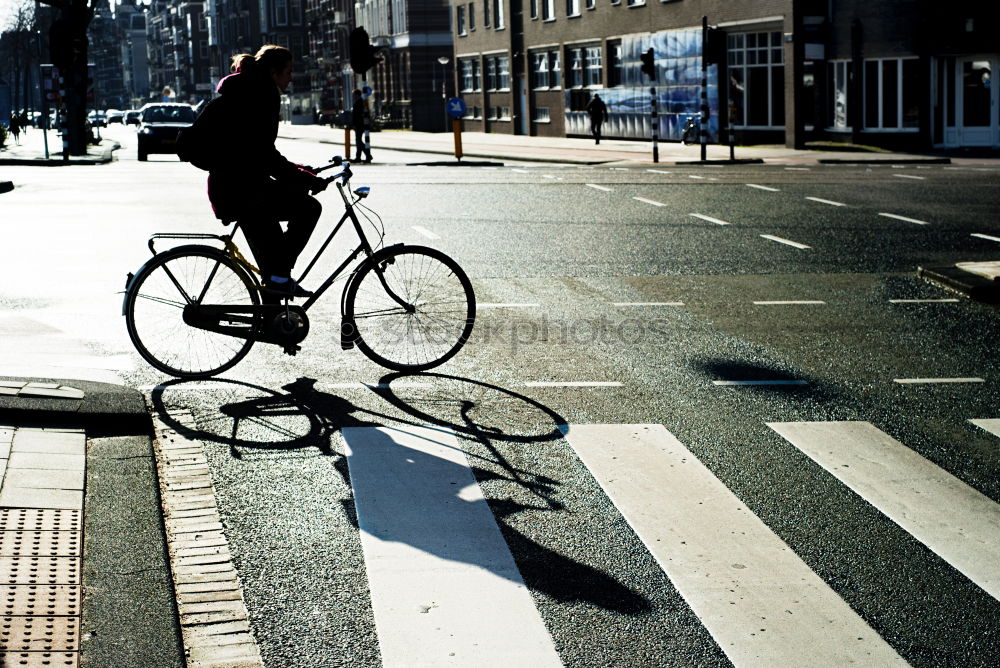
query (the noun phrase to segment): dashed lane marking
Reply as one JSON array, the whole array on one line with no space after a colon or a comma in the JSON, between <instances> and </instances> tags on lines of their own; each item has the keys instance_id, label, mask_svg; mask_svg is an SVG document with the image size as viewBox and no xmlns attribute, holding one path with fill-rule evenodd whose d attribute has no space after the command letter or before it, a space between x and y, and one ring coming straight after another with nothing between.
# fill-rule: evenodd
<instances>
[{"instance_id":1,"label":"dashed lane marking","mask_svg":"<svg viewBox=\"0 0 1000 668\"><path fill-rule=\"evenodd\" d=\"M775 236L771 235L762 234L761 237L775 242L794 247L800 249L809 249L812 247L807 245Z\"/></svg>"},{"instance_id":2,"label":"dashed lane marking","mask_svg":"<svg viewBox=\"0 0 1000 668\"><path fill-rule=\"evenodd\" d=\"M824 199L815 197L811 197L807 196L805 199L816 202L833 206L841 207L846 205L846 204L839 202Z\"/></svg>"},{"instance_id":3,"label":"dashed lane marking","mask_svg":"<svg viewBox=\"0 0 1000 668\"><path fill-rule=\"evenodd\" d=\"M957 298L941 298L937 299L889 299L889 303L953 303L961 301Z\"/></svg>"},{"instance_id":4,"label":"dashed lane marking","mask_svg":"<svg viewBox=\"0 0 1000 668\"><path fill-rule=\"evenodd\" d=\"M977 377L953 377L951 378L899 378L893 379L895 383L902 384L939 384L962 383L985 383L985 379Z\"/></svg>"},{"instance_id":5,"label":"dashed lane marking","mask_svg":"<svg viewBox=\"0 0 1000 668\"><path fill-rule=\"evenodd\" d=\"M518 173L526 174L531 173L527 170L515 168L514 168L510 171Z\"/></svg>"},{"instance_id":6,"label":"dashed lane marking","mask_svg":"<svg viewBox=\"0 0 1000 668\"><path fill-rule=\"evenodd\" d=\"M972 233L970 236L992 241L996 242L1000 242L1000 237L997 237L984 234L976 233Z\"/></svg>"},{"instance_id":7,"label":"dashed lane marking","mask_svg":"<svg viewBox=\"0 0 1000 668\"><path fill-rule=\"evenodd\" d=\"M612 305L622 307L636 307L659 306L683 306L684 302L676 301L678 302L614 302Z\"/></svg>"},{"instance_id":8,"label":"dashed lane marking","mask_svg":"<svg viewBox=\"0 0 1000 668\"><path fill-rule=\"evenodd\" d=\"M969 422L999 437L1000 437L1000 419L971 419Z\"/></svg>"},{"instance_id":9,"label":"dashed lane marking","mask_svg":"<svg viewBox=\"0 0 1000 668\"><path fill-rule=\"evenodd\" d=\"M689 178L696 179L705 179L706 177L698 175L688 175Z\"/></svg>"},{"instance_id":10,"label":"dashed lane marking","mask_svg":"<svg viewBox=\"0 0 1000 668\"><path fill-rule=\"evenodd\" d=\"M702 214L696 213L691 213L690 216L709 222L719 225L729 225L732 224L726 221Z\"/></svg>"},{"instance_id":11,"label":"dashed lane marking","mask_svg":"<svg viewBox=\"0 0 1000 668\"><path fill-rule=\"evenodd\" d=\"M595 189L606 192L612 192L612 189L607 187L596 184L588 183L585 186Z\"/></svg>"},{"instance_id":12,"label":"dashed lane marking","mask_svg":"<svg viewBox=\"0 0 1000 668\"><path fill-rule=\"evenodd\" d=\"M746 186L757 189L770 192L780 192L779 189L767 186L756 184L751 183L747 183Z\"/></svg>"},{"instance_id":13,"label":"dashed lane marking","mask_svg":"<svg viewBox=\"0 0 1000 668\"><path fill-rule=\"evenodd\" d=\"M642 202L659 207L665 206L665 204L652 200L640 197L632 197L636 200Z\"/></svg>"},{"instance_id":14,"label":"dashed lane marking","mask_svg":"<svg viewBox=\"0 0 1000 668\"><path fill-rule=\"evenodd\" d=\"M896 214L881 212L877 214L880 216L912 223L920 225L928 225L928 222Z\"/></svg>"},{"instance_id":15,"label":"dashed lane marking","mask_svg":"<svg viewBox=\"0 0 1000 668\"><path fill-rule=\"evenodd\" d=\"M567 381L563 382L549 381L530 381L523 384L527 387L618 387L622 387L624 383L612 381Z\"/></svg>"},{"instance_id":16,"label":"dashed lane marking","mask_svg":"<svg viewBox=\"0 0 1000 668\"><path fill-rule=\"evenodd\" d=\"M674 172L664 170L652 169L647 169L646 171L648 172L660 174L666 174L668 175L673 173Z\"/></svg>"},{"instance_id":17,"label":"dashed lane marking","mask_svg":"<svg viewBox=\"0 0 1000 668\"><path fill-rule=\"evenodd\" d=\"M412 226L412 229L416 231L422 235L430 239L440 239L440 236L424 227L420 226Z\"/></svg>"},{"instance_id":18,"label":"dashed lane marking","mask_svg":"<svg viewBox=\"0 0 1000 668\"><path fill-rule=\"evenodd\" d=\"M901 178L917 180L925 180L927 177L913 175L901 174L893 174L894 177Z\"/></svg>"},{"instance_id":19,"label":"dashed lane marking","mask_svg":"<svg viewBox=\"0 0 1000 668\"><path fill-rule=\"evenodd\" d=\"M766 386L770 385L779 386L800 386L809 385L808 381L792 379L791 380L773 379L760 379L756 380L718 380L712 381L712 384L718 386Z\"/></svg>"},{"instance_id":20,"label":"dashed lane marking","mask_svg":"<svg viewBox=\"0 0 1000 668\"><path fill-rule=\"evenodd\" d=\"M758 305L823 305L827 302L819 300L772 300L770 301L753 301L753 304Z\"/></svg>"},{"instance_id":21,"label":"dashed lane marking","mask_svg":"<svg viewBox=\"0 0 1000 668\"><path fill-rule=\"evenodd\" d=\"M784 169L788 171L811 171L810 168L804 167L785 167Z\"/></svg>"},{"instance_id":22,"label":"dashed lane marking","mask_svg":"<svg viewBox=\"0 0 1000 668\"><path fill-rule=\"evenodd\" d=\"M540 306L540 303L477 303L476 307L480 309L485 308L531 308Z\"/></svg>"}]
</instances>

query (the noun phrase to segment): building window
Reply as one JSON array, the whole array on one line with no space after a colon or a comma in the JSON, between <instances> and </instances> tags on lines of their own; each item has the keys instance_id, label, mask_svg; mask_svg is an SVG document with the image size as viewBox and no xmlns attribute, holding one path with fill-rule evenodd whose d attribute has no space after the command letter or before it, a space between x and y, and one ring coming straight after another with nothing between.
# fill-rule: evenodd
<instances>
[{"instance_id":1,"label":"building window","mask_svg":"<svg viewBox=\"0 0 1000 668\"><path fill-rule=\"evenodd\" d=\"M538 4L539 0L530 0L530 18L535 21L538 17Z\"/></svg>"},{"instance_id":2,"label":"building window","mask_svg":"<svg viewBox=\"0 0 1000 668\"><path fill-rule=\"evenodd\" d=\"M497 91L497 59L494 57L486 57L486 90L491 91Z\"/></svg>"},{"instance_id":3,"label":"building window","mask_svg":"<svg viewBox=\"0 0 1000 668\"><path fill-rule=\"evenodd\" d=\"M462 89L462 92L471 92L475 90L474 71L474 67L475 61L472 59L461 59L459 62L459 69Z\"/></svg>"},{"instance_id":4,"label":"building window","mask_svg":"<svg viewBox=\"0 0 1000 668\"><path fill-rule=\"evenodd\" d=\"M502 91L510 91L510 78L509 57L505 56L502 56L497 59L498 89Z\"/></svg>"},{"instance_id":5,"label":"building window","mask_svg":"<svg viewBox=\"0 0 1000 668\"><path fill-rule=\"evenodd\" d=\"M580 0L566 0L566 8L567 16L571 17L580 15Z\"/></svg>"},{"instance_id":6,"label":"building window","mask_svg":"<svg viewBox=\"0 0 1000 668\"><path fill-rule=\"evenodd\" d=\"M461 5L456 8L456 22L457 34L461 36L467 34L465 18L466 6Z\"/></svg>"},{"instance_id":7,"label":"building window","mask_svg":"<svg viewBox=\"0 0 1000 668\"><path fill-rule=\"evenodd\" d=\"M736 112L735 126L758 128L779 128L784 126L784 68L781 32L735 33L727 36L729 73L730 77L729 90Z\"/></svg>"},{"instance_id":8,"label":"building window","mask_svg":"<svg viewBox=\"0 0 1000 668\"><path fill-rule=\"evenodd\" d=\"M831 74L830 78L831 92L830 99L833 104L831 122L831 128L837 130L847 130L853 127L852 113L848 104L849 96L849 89L853 68L851 61L842 60L830 62Z\"/></svg>"},{"instance_id":9,"label":"building window","mask_svg":"<svg viewBox=\"0 0 1000 668\"><path fill-rule=\"evenodd\" d=\"M623 49L621 41L608 41L609 62L608 75L608 86L611 87L623 85Z\"/></svg>"},{"instance_id":10,"label":"building window","mask_svg":"<svg viewBox=\"0 0 1000 668\"><path fill-rule=\"evenodd\" d=\"M475 4L470 2L468 6L468 29L470 32L475 30L476 27L475 22Z\"/></svg>"},{"instance_id":11,"label":"building window","mask_svg":"<svg viewBox=\"0 0 1000 668\"><path fill-rule=\"evenodd\" d=\"M530 57L532 64L532 87L535 89L546 89L550 87L549 78L549 56L548 52L533 52Z\"/></svg>"},{"instance_id":12,"label":"building window","mask_svg":"<svg viewBox=\"0 0 1000 668\"><path fill-rule=\"evenodd\" d=\"M567 86L570 88L578 88L583 86L583 76L584 62L583 49L579 48L568 49L568 56L569 66Z\"/></svg>"},{"instance_id":13,"label":"building window","mask_svg":"<svg viewBox=\"0 0 1000 668\"><path fill-rule=\"evenodd\" d=\"M919 82L915 79L918 75L918 62L916 58L866 59L864 65L864 128L874 130L914 130L918 128L919 120Z\"/></svg>"},{"instance_id":14,"label":"building window","mask_svg":"<svg viewBox=\"0 0 1000 668\"><path fill-rule=\"evenodd\" d=\"M555 89L560 88L562 84L561 71L561 64L560 51L557 49L549 52L549 87Z\"/></svg>"},{"instance_id":15,"label":"building window","mask_svg":"<svg viewBox=\"0 0 1000 668\"><path fill-rule=\"evenodd\" d=\"M484 27L488 29L491 25L491 4L494 0L483 0Z\"/></svg>"},{"instance_id":16,"label":"building window","mask_svg":"<svg viewBox=\"0 0 1000 668\"><path fill-rule=\"evenodd\" d=\"M551 122L550 111L548 107L535 107L533 114L533 121L540 123L547 123Z\"/></svg>"},{"instance_id":17,"label":"building window","mask_svg":"<svg viewBox=\"0 0 1000 668\"><path fill-rule=\"evenodd\" d=\"M302 0L290 0L290 18L292 25L298 26L302 25Z\"/></svg>"},{"instance_id":18,"label":"building window","mask_svg":"<svg viewBox=\"0 0 1000 668\"><path fill-rule=\"evenodd\" d=\"M646 4L646 0L628 0L628 6L641 6Z\"/></svg>"},{"instance_id":19,"label":"building window","mask_svg":"<svg viewBox=\"0 0 1000 668\"><path fill-rule=\"evenodd\" d=\"M505 28L504 21L504 7L503 0L494 0L493 12L494 16L494 28L498 30Z\"/></svg>"},{"instance_id":20,"label":"building window","mask_svg":"<svg viewBox=\"0 0 1000 668\"><path fill-rule=\"evenodd\" d=\"M473 91L482 92L482 66L479 59L475 59L473 62Z\"/></svg>"},{"instance_id":21,"label":"building window","mask_svg":"<svg viewBox=\"0 0 1000 668\"><path fill-rule=\"evenodd\" d=\"M554 13L555 0L540 0L542 3L542 17L543 21L549 21L555 19L555 11Z\"/></svg>"},{"instance_id":22,"label":"building window","mask_svg":"<svg viewBox=\"0 0 1000 668\"><path fill-rule=\"evenodd\" d=\"M276 26L286 26L288 23L288 11L287 0L275 0L274 5L274 13Z\"/></svg>"},{"instance_id":23,"label":"building window","mask_svg":"<svg viewBox=\"0 0 1000 668\"><path fill-rule=\"evenodd\" d=\"M584 86L600 87L602 80L602 51L600 46L595 47L587 47L584 51L585 59Z\"/></svg>"}]
</instances>

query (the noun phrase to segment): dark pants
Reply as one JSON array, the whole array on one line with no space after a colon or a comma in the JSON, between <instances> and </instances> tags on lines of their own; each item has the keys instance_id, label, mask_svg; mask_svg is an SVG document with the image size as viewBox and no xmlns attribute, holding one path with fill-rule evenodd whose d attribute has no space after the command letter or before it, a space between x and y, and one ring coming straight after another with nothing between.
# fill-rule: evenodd
<instances>
[{"instance_id":1,"label":"dark pants","mask_svg":"<svg viewBox=\"0 0 1000 668\"><path fill-rule=\"evenodd\" d=\"M601 128L603 123L603 119L591 119L591 131L594 138L596 142L599 142L601 137Z\"/></svg>"},{"instance_id":2,"label":"dark pants","mask_svg":"<svg viewBox=\"0 0 1000 668\"><path fill-rule=\"evenodd\" d=\"M243 232L265 280L269 279L271 275L289 277L296 260L308 242L322 211L322 207L318 201L303 191L293 192L282 188L283 194L258 200L260 207L240 218ZM287 231L283 231L279 221L288 221Z\"/></svg>"},{"instance_id":3,"label":"dark pants","mask_svg":"<svg viewBox=\"0 0 1000 668\"><path fill-rule=\"evenodd\" d=\"M367 160L371 161L372 159L370 148L371 147L366 145L364 140L365 130L362 128L355 127L354 131L356 148L355 155L355 161L360 161L363 152Z\"/></svg>"}]
</instances>

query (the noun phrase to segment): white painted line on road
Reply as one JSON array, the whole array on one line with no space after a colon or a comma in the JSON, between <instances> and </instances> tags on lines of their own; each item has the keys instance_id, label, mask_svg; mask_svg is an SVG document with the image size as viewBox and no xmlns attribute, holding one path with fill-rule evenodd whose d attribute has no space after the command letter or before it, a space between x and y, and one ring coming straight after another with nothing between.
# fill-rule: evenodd
<instances>
[{"instance_id":1,"label":"white painted line on road","mask_svg":"<svg viewBox=\"0 0 1000 668\"><path fill-rule=\"evenodd\" d=\"M984 379L976 377L957 377L953 378L903 378L893 379L894 382L900 384L936 384L959 383L985 383Z\"/></svg>"},{"instance_id":2,"label":"white painted line on road","mask_svg":"<svg viewBox=\"0 0 1000 668\"><path fill-rule=\"evenodd\" d=\"M648 172L662 174L671 174L674 172L664 170L652 169L647 169L646 171Z\"/></svg>"},{"instance_id":3,"label":"white painted line on road","mask_svg":"<svg viewBox=\"0 0 1000 668\"><path fill-rule=\"evenodd\" d=\"M805 197L805 199L812 201L829 205L841 207L842 206L846 206L846 204L834 201L824 199L815 197Z\"/></svg>"},{"instance_id":4,"label":"white painted line on road","mask_svg":"<svg viewBox=\"0 0 1000 668\"><path fill-rule=\"evenodd\" d=\"M612 189L607 187L596 184L587 183L586 186L595 189L607 192L612 192Z\"/></svg>"},{"instance_id":5,"label":"white painted line on road","mask_svg":"<svg viewBox=\"0 0 1000 668\"><path fill-rule=\"evenodd\" d=\"M476 303L477 308L528 308L541 306L539 303Z\"/></svg>"},{"instance_id":6,"label":"white painted line on road","mask_svg":"<svg viewBox=\"0 0 1000 668\"><path fill-rule=\"evenodd\" d=\"M422 427L378 428L351 427L342 429L381 657L385 667L463 665L504 667L514 665L561 666L557 652L455 435L447 430Z\"/></svg>"},{"instance_id":7,"label":"white painted line on road","mask_svg":"<svg viewBox=\"0 0 1000 668\"><path fill-rule=\"evenodd\" d=\"M729 225L732 224L726 221L709 216L697 213L691 213L690 216L709 222L719 225Z\"/></svg>"},{"instance_id":8,"label":"white painted line on road","mask_svg":"<svg viewBox=\"0 0 1000 668\"><path fill-rule=\"evenodd\" d=\"M826 301L816 300L775 300L773 301L753 301L753 304L758 305L825 305Z\"/></svg>"},{"instance_id":9,"label":"white painted line on road","mask_svg":"<svg viewBox=\"0 0 1000 668\"><path fill-rule=\"evenodd\" d=\"M553 175L548 175L546 174L541 176L543 176L543 178L552 179L556 179L557 177Z\"/></svg>"},{"instance_id":10,"label":"white painted line on road","mask_svg":"<svg viewBox=\"0 0 1000 668\"><path fill-rule=\"evenodd\" d=\"M961 301L957 298L942 298L938 299L889 299L889 303L953 303Z\"/></svg>"},{"instance_id":11,"label":"white painted line on road","mask_svg":"<svg viewBox=\"0 0 1000 668\"><path fill-rule=\"evenodd\" d=\"M766 239L801 249L810 249L810 246L793 241L785 239L771 235L763 235L762 233L761 237Z\"/></svg>"},{"instance_id":12,"label":"white painted line on road","mask_svg":"<svg viewBox=\"0 0 1000 668\"><path fill-rule=\"evenodd\" d=\"M810 168L802 167L786 167L783 169L790 171L811 171Z\"/></svg>"},{"instance_id":13,"label":"white painted line on road","mask_svg":"<svg viewBox=\"0 0 1000 668\"><path fill-rule=\"evenodd\" d=\"M927 177L913 175L901 174L893 174L894 177L918 180L925 180Z\"/></svg>"},{"instance_id":14,"label":"white painted line on road","mask_svg":"<svg viewBox=\"0 0 1000 668\"><path fill-rule=\"evenodd\" d=\"M622 307L636 307L659 306L669 306L673 307L678 306L684 306L684 302L678 302L614 302L612 305Z\"/></svg>"},{"instance_id":15,"label":"white painted line on road","mask_svg":"<svg viewBox=\"0 0 1000 668\"><path fill-rule=\"evenodd\" d=\"M623 383L619 382L605 381L575 381L559 382L538 381L534 382L525 382L524 385L528 387L622 387Z\"/></svg>"},{"instance_id":16,"label":"white painted line on road","mask_svg":"<svg viewBox=\"0 0 1000 668\"><path fill-rule=\"evenodd\" d=\"M434 386L434 383L422 382L404 382L382 383L346 382L340 383L318 383L317 387L321 389L391 389L414 388L429 388Z\"/></svg>"},{"instance_id":17,"label":"white painted line on road","mask_svg":"<svg viewBox=\"0 0 1000 668\"><path fill-rule=\"evenodd\" d=\"M770 385L781 386L798 386L809 385L808 381L802 380L716 380L711 383L718 386L766 386Z\"/></svg>"},{"instance_id":18,"label":"white painted line on road","mask_svg":"<svg viewBox=\"0 0 1000 668\"><path fill-rule=\"evenodd\" d=\"M430 239L440 239L440 236L424 227L420 226L412 226L412 229L416 231L422 235Z\"/></svg>"},{"instance_id":19,"label":"white painted line on road","mask_svg":"<svg viewBox=\"0 0 1000 668\"><path fill-rule=\"evenodd\" d=\"M997 237L984 234L976 233L972 233L970 236L992 241L996 242L1000 242L1000 237Z\"/></svg>"},{"instance_id":20,"label":"white painted line on road","mask_svg":"<svg viewBox=\"0 0 1000 668\"><path fill-rule=\"evenodd\" d=\"M665 206L665 204L652 200L640 197L633 197L633 199L649 204L660 207Z\"/></svg>"},{"instance_id":21,"label":"white painted line on road","mask_svg":"<svg viewBox=\"0 0 1000 668\"><path fill-rule=\"evenodd\" d=\"M766 191L771 192L780 192L779 189L762 185L750 183L744 184L749 187Z\"/></svg>"},{"instance_id":22,"label":"white painted line on road","mask_svg":"<svg viewBox=\"0 0 1000 668\"><path fill-rule=\"evenodd\" d=\"M610 170L613 171L630 171L630 169L629 168L619 167L611 167Z\"/></svg>"},{"instance_id":23,"label":"white painted line on road","mask_svg":"<svg viewBox=\"0 0 1000 668\"><path fill-rule=\"evenodd\" d=\"M1000 419L971 419L969 422L997 436L1000 436Z\"/></svg>"},{"instance_id":24,"label":"white painted line on road","mask_svg":"<svg viewBox=\"0 0 1000 668\"><path fill-rule=\"evenodd\" d=\"M565 427L565 438L732 663L737 666L777 666L906 665L894 650L691 452L662 425L571 425Z\"/></svg>"},{"instance_id":25,"label":"white painted line on road","mask_svg":"<svg viewBox=\"0 0 1000 668\"><path fill-rule=\"evenodd\" d=\"M895 214L889 213L881 212L877 214L880 216L912 223L920 225L928 225L928 222Z\"/></svg>"},{"instance_id":26,"label":"white painted line on road","mask_svg":"<svg viewBox=\"0 0 1000 668\"><path fill-rule=\"evenodd\" d=\"M1000 505L867 422L795 422L791 423L769 423L770 427L860 496L996 599L1000 599Z\"/></svg>"},{"instance_id":27,"label":"white painted line on road","mask_svg":"<svg viewBox=\"0 0 1000 668\"><path fill-rule=\"evenodd\" d=\"M688 175L689 178L696 179L705 179L706 177L698 175Z\"/></svg>"},{"instance_id":28,"label":"white painted line on road","mask_svg":"<svg viewBox=\"0 0 1000 668\"><path fill-rule=\"evenodd\" d=\"M511 171L513 172L526 174L531 173L527 170L515 168L512 168Z\"/></svg>"}]
</instances>

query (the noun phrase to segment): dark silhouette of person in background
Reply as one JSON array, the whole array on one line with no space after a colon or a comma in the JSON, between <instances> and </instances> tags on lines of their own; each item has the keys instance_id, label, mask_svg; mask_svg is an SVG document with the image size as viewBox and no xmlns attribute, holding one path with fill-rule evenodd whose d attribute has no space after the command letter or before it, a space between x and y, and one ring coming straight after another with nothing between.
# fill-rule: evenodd
<instances>
[{"instance_id":1,"label":"dark silhouette of person in background","mask_svg":"<svg viewBox=\"0 0 1000 668\"><path fill-rule=\"evenodd\" d=\"M595 139L595 144L599 144L601 136L601 127L603 123L609 119L607 107L598 94L594 94L592 98L585 108L590 117L591 127L591 132Z\"/></svg>"},{"instance_id":2,"label":"dark silhouette of person in background","mask_svg":"<svg viewBox=\"0 0 1000 668\"><path fill-rule=\"evenodd\" d=\"M356 148L355 155L355 161L361 161L362 151L365 156L365 162L370 163L372 159L368 138L371 125L371 116L366 103L363 98L360 90L356 89L353 92L353 98L351 114L352 126L354 129Z\"/></svg>"}]
</instances>

